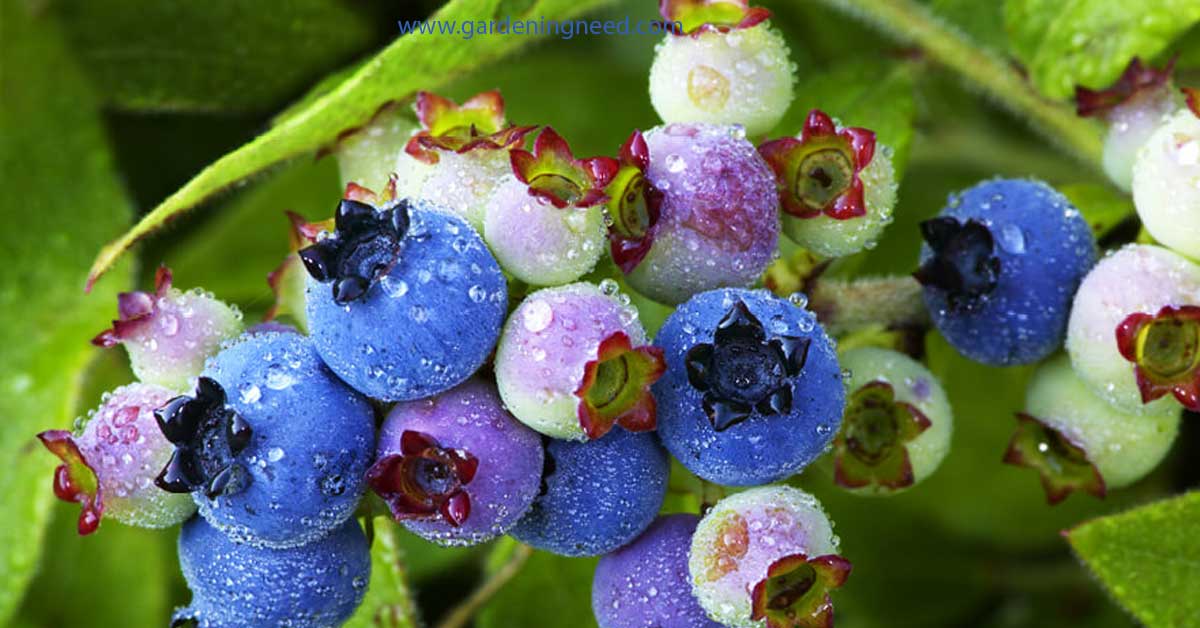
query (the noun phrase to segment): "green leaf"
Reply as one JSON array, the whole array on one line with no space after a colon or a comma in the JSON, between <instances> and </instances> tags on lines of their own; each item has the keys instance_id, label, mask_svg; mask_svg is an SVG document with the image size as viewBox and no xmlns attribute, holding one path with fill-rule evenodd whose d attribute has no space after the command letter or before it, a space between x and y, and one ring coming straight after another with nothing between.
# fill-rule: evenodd
<instances>
[{"instance_id":1,"label":"green leaf","mask_svg":"<svg viewBox=\"0 0 1200 628\"><path fill-rule=\"evenodd\" d=\"M1200 538L1196 529L1200 516L1200 491L1150 504L1127 512L1089 521L1067 532L1067 539L1080 558L1094 571L1109 592L1142 623L1150 628L1194 625L1200 614Z\"/></svg>"},{"instance_id":2,"label":"green leaf","mask_svg":"<svg viewBox=\"0 0 1200 628\"><path fill-rule=\"evenodd\" d=\"M0 415L5 423L0 433L0 458L6 466L0 484L0 625L8 622L37 566L53 496L49 484L56 459L38 445L33 434L44 429L67 427L79 411L81 375L94 351L87 342L115 311L115 292L129 274L119 272L87 299L80 291L91 250L126 227L130 216L129 203L117 181L92 93L67 53L60 33L46 15L30 15L25 2L2 2L0 8L4 34L0 39L0 58L6 61L0 80L0 176L0 221L9 226L0 233L6 268L0 279L0 311L7 313L0 329Z\"/></svg>"},{"instance_id":3,"label":"green leaf","mask_svg":"<svg viewBox=\"0 0 1200 628\"><path fill-rule=\"evenodd\" d=\"M1008 43L1005 32L997 26L1003 23L1003 3L998 1L982 2L975 0L930 0L929 4L934 13L960 28L981 45L1001 53L1007 49Z\"/></svg>"},{"instance_id":4,"label":"green leaf","mask_svg":"<svg viewBox=\"0 0 1200 628\"><path fill-rule=\"evenodd\" d=\"M540 628L587 628L596 626L591 607L591 584L597 558L566 558L539 551L535 551L515 578L505 586L479 614L476 621L476 628L510 628L520 626L536 626ZM513 550L502 541L495 550L499 553Z\"/></svg>"},{"instance_id":5,"label":"green leaf","mask_svg":"<svg viewBox=\"0 0 1200 628\"><path fill-rule=\"evenodd\" d=\"M41 571L33 582L21 613L21 618L39 626L160 626L167 622L173 608L172 586L185 587L177 566L176 551L177 530L148 530L107 522L94 536L78 537L75 524L79 511L77 505L58 502L55 508Z\"/></svg>"},{"instance_id":6,"label":"green leaf","mask_svg":"<svg viewBox=\"0 0 1200 628\"><path fill-rule=\"evenodd\" d=\"M1096 184L1070 184L1059 186L1059 190L1079 209L1082 215L1091 227L1094 235L1099 238L1106 234L1123 221L1135 214L1135 208L1131 198L1116 191L1112 186Z\"/></svg>"},{"instance_id":7,"label":"green leaf","mask_svg":"<svg viewBox=\"0 0 1200 628\"><path fill-rule=\"evenodd\" d=\"M401 552L397 543L397 527L388 517L377 517L374 522L374 539L371 551L372 567L369 587L362 604L351 618L344 624L344 628L414 628L419 625L414 598L409 591L406 571L401 560Z\"/></svg>"},{"instance_id":8,"label":"green leaf","mask_svg":"<svg viewBox=\"0 0 1200 628\"><path fill-rule=\"evenodd\" d=\"M55 6L79 59L107 105L130 110L211 111L259 110L272 107L301 91L308 83L343 64L377 40L372 16L350 3L334 0L295 0L278 4L246 0L227 0L220 2L143 2L136 0L65 0Z\"/></svg>"},{"instance_id":9,"label":"green leaf","mask_svg":"<svg viewBox=\"0 0 1200 628\"><path fill-rule=\"evenodd\" d=\"M907 65L869 60L855 60L842 63L823 72L810 74L797 85L796 96L784 117L769 137L793 136L799 133L810 110L816 108L834 117L843 125L864 127L874 131L879 141L895 150L893 158L897 180L901 180L907 161L908 151L913 135L913 125L916 111L913 80Z\"/></svg>"},{"instance_id":10,"label":"green leaf","mask_svg":"<svg viewBox=\"0 0 1200 628\"><path fill-rule=\"evenodd\" d=\"M312 153L334 141L339 133L363 124L385 103L410 98L417 90L436 88L459 74L497 59L531 41L533 37L487 34L465 39L459 36L423 35L418 33L401 37L331 91L315 100L304 110L294 112L280 123L249 143L223 157L204 170L141 219L134 228L102 248L89 273L89 283L107 271L134 243L163 226L166 222L234 184L289 159ZM504 10L499 0L453 0L436 13L434 18L441 20L487 19ZM601 5L609 0L537 0L524 15L563 20Z\"/></svg>"},{"instance_id":11,"label":"green leaf","mask_svg":"<svg viewBox=\"0 0 1200 628\"><path fill-rule=\"evenodd\" d=\"M1026 67L1034 83L1043 94L1052 98L1066 98L1072 95L1077 84L1096 89L1106 87L1120 75L1132 57L1152 58L1167 47L1174 39L1200 20L1200 4L1192 0L1142 0L1134 2L1114 2L1110 0L1006 0L1004 20L1012 49Z\"/></svg>"}]
</instances>

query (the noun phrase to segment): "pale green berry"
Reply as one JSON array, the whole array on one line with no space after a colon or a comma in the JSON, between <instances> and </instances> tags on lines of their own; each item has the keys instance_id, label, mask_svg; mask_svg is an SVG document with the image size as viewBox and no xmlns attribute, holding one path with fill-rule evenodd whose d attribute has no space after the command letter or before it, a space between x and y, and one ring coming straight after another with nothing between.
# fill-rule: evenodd
<instances>
[{"instance_id":1,"label":"pale green berry","mask_svg":"<svg viewBox=\"0 0 1200 628\"><path fill-rule=\"evenodd\" d=\"M1133 171L1133 193L1138 214L1146 229L1157 241L1193 259L1200 259L1200 119L1187 108L1173 115L1152 134L1139 151Z\"/></svg>"},{"instance_id":2,"label":"pale green berry","mask_svg":"<svg viewBox=\"0 0 1200 628\"><path fill-rule=\"evenodd\" d=\"M890 147L878 144L872 159L859 175L863 186L863 198L866 211L865 215L847 219L838 219L823 213L809 218L800 218L783 213L783 230L788 237L801 246L823 257L839 257L849 255L874 246L885 227L892 222L898 189L892 158L893 152Z\"/></svg>"}]
</instances>

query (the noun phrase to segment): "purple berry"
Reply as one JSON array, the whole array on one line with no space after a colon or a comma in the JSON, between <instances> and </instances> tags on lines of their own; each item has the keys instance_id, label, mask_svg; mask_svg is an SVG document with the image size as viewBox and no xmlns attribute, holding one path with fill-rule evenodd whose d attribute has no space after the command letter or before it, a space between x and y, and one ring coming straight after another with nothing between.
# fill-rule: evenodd
<instances>
[{"instance_id":1,"label":"purple berry","mask_svg":"<svg viewBox=\"0 0 1200 628\"><path fill-rule=\"evenodd\" d=\"M722 287L747 287L757 279L774 257L780 230L779 203L773 173L739 127L698 124L671 124L650 130L644 137L650 154L645 176L656 195L661 195L657 219L636 242L645 252L642 258L617 259L634 289L657 301L669 304L679 304L695 293Z\"/></svg>"},{"instance_id":2,"label":"purple berry","mask_svg":"<svg viewBox=\"0 0 1200 628\"><path fill-rule=\"evenodd\" d=\"M242 315L237 309L198 289L182 292L172 286L172 272L163 265L156 273L154 293L140 291L121 293L118 297L119 318L113 321L111 328L97 335L92 341L95 345L108 348L122 343L129 355L132 369L139 380L175 390L185 390L203 368L206 359L217 352L221 343L237 336L242 330Z\"/></svg>"},{"instance_id":3,"label":"purple berry","mask_svg":"<svg viewBox=\"0 0 1200 628\"><path fill-rule=\"evenodd\" d=\"M151 528L169 527L183 521L195 511L195 505L188 496L163 492L152 481L171 456L173 447L161 434L155 421L154 410L168 401L174 393L158 385L135 383L120 387L104 396L102 404L91 413L79 436L63 430L46 431L38 435L44 445L63 461L55 470L53 487L56 495L65 501L80 503L82 510L78 523L78 532L83 535L96 531L103 515L129 525Z\"/></svg>"},{"instance_id":4,"label":"purple berry","mask_svg":"<svg viewBox=\"0 0 1200 628\"><path fill-rule=\"evenodd\" d=\"M661 516L640 536L630 544L601 558L597 566L592 587L592 609L600 628L721 628L718 624L709 619L693 595L688 569L688 554L699 517L689 514Z\"/></svg>"},{"instance_id":5,"label":"purple berry","mask_svg":"<svg viewBox=\"0 0 1200 628\"><path fill-rule=\"evenodd\" d=\"M496 380L505 404L517 419L541 433L556 438L578 440L600 437L616 424L638 432L653 429L656 423L656 406L649 387L664 371L661 351L647 344L646 335L634 308L593 284L580 283L540 290L528 296L511 315L502 333L495 360Z\"/></svg>"},{"instance_id":6,"label":"purple berry","mask_svg":"<svg viewBox=\"0 0 1200 628\"><path fill-rule=\"evenodd\" d=\"M503 407L492 384L473 378L454 389L428 399L397 404L388 415L379 438L376 462L367 474L370 486L386 499L396 519L415 534L443 545L471 545L488 541L508 531L523 516L538 493L544 463L540 436L515 420Z\"/></svg>"}]
</instances>

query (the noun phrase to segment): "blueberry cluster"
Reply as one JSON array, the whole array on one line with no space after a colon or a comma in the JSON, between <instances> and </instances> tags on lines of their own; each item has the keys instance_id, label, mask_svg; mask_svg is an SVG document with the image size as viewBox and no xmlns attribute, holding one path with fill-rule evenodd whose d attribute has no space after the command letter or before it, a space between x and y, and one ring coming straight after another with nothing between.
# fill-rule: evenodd
<instances>
[{"instance_id":1,"label":"blueberry cluster","mask_svg":"<svg viewBox=\"0 0 1200 628\"><path fill-rule=\"evenodd\" d=\"M415 101L419 129L396 138L391 177L377 193L351 175L331 219L313 224L295 218L297 247L269 280L292 324L267 322L244 331L240 313L203 291L180 292L164 267L153 291L121 294L118 319L94 343L126 346L138 382L115 389L76 431L50 430L38 436L62 462L54 474L54 493L81 506L79 533L94 533L105 515L132 526L182 525L178 556L194 598L172 621L207 626L340 626L359 606L370 581L369 542L355 515L386 514L415 535L444 546L476 545L504 536L562 556L599 556L591 599L602 628L808 627L833 625L832 598L852 570L820 502L787 482L821 459L833 485L858 496L889 496L911 489L935 472L950 447L954 416L938 379L917 359L886 346L840 348L826 327L837 308L810 307L804 293L782 295L755 287L778 255L781 232L817 260L807 286L836 259L872 246L891 220L897 194L891 152L874 134L813 109L796 135L750 143L775 127L792 99L792 67L767 12L738 1L663 0L663 18L685 25L659 45L649 92L664 125L629 135L612 156L578 157L554 128L510 125L499 92L485 92L461 104L424 92ZM933 326L966 357L995 367L1040 363L1005 461L1038 469L1051 502L1079 489L1099 496L1144 476L1162 459L1178 431L1179 405L1200 411L1200 268L1187 257L1200 255L1200 120L1165 88L1170 78L1134 63L1117 93L1081 92L1081 113L1112 110L1110 171L1132 188L1144 224L1169 247L1132 244L1100 260L1090 227L1066 197L1041 181L995 178L953 195L939 215L920 224L923 244L913 277L896 279L923 295ZM733 490L696 514L660 515L671 478L689 475ZM628 293L674 308L655 334L647 330ZM1170 115L1154 130L1144 107Z\"/></svg>"}]
</instances>

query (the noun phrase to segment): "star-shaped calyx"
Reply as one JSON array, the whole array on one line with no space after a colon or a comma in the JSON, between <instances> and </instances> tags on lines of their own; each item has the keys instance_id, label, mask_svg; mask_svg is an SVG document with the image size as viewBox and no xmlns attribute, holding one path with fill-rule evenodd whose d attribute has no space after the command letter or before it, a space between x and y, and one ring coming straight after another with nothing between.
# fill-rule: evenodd
<instances>
[{"instance_id":1,"label":"star-shaped calyx","mask_svg":"<svg viewBox=\"0 0 1200 628\"><path fill-rule=\"evenodd\" d=\"M896 400L893 386L885 381L877 380L866 384L853 393L848 400L841 430L834 440L835 481L841 486L852 488L875 486L891 489L906 488L915 482L907 445L932 425L930 420L914 405Z\"/></svg>"},{"instance_id":2,"label":"star-shaped calyx","mask_svg":"<svg viewBox=\"0 0 1200 628\"><path fill-rule=\"evenodd\" d=\"M1125 359L1134 364L1134 372L1143 403L1148 403L1170 393L1189 410L1200 411L1200 306L1171 306L1160 308L1157 314L1139 313L1130 314L1116 327L1116 339L1118 350Z\"/></svg>"},{"instance_id":3,"label":"star-shaped calyx","mask_svg":"<svg viewBox=\"0 0 1200 628\"><path fill-rule=\"evenodd\" d=\"M577 207L583 208L606 202L609 196L604 191L620 168L619 162L609 157L576 158L565 140L552 127L545 127L535 140L533 152L518 148L511 151L510 156L513 171L518 180L527 185L529 194L544 199L556 208Z\"/></svg>"},{"instance_id":4,"label":"star-shaped calyx","mask_svg":"<svg viewBox=\"0 0 1200 628\"><path fill-rule=\"evenodd\" d=\"M346 304L364 297L381 276L391 269L399 258L410 221L408 201L404 200L390 202L381 209L361 200L346 198L339 203L334 220L335 228L332 234L299 251L299 257L312 278L320 282L332 284L333 300L339 304ZM354 194L365 189L355 186Z\"/></svg>"},{"instance_id":5,"label":"star-shaped calyx","mask_svg":"<svg viewBox=\"0 0 1200 628\"><path fill-rule=\"evenodd\" d=\"M633 271L646 255L652 246L660 215L663 195L646 179L645 174L649 164L649 152L647 144L641 132L636 129L619 149L619 168L605 189L608 198L606 209L611 220L609 234L611 255L615 263L627 274Z\"/></svg>"},{"instance_id":6,"label":"star-shaped calyx","mask_svg":"<svg viewBox=\"0 0 1200 628\"><path fill-rule=\"evenodd\" d=\"M461 526L470 515L471 500L464 487L473 480L478 470L479 462L475 456L463 450L442 447L432 436L418 431L406 430L400 436L401 453L382 456L368 471L366 477L368 485L385 500L396 520L441 516L446 522L455 527Z\"/></svg>"},{"instance_id":7,"label":"star-shaped calyx","mask_svg":"<svg viewBox=\"0 0 1200 628\"><path fill-rule=\"evenodd\" d=\"M697 344L688 351L685 361L689 383L703 394L703 407L714 429L720 432L747 419L755 412L765 415L788 414L792 407L792 379L799 375L805 363L810 342L808 338L783 335L768 337L761 323L740 299L732 305L715 329L713 342Z\"/></svg>"},{"instance_id":8,"label":"star-shaped calyx","mask_svg":"<svg viewBox=\"0 0 1200 628\"><path fill-rule=\"evenodd\" d=\"M165 265L158 268L155 275L155 288L153 292L139 291L118 293L118 319L112 321L112 326L91 339L93 345L106 348L114 346L133 336L147 325L152 324L158 312L158 301L168 295L172 285L172 272Z\"/></svg>"},{"instance_id":9,"label":"star-shaped calyx","mask_svg":"<svg viewBox=\"0 0 1200 628\"><path fill-rule=\"evenodd\" d=\"M95 532L100 523L104 509L103 496L97 476L76 443L71 432L63 430L50 430L39 433L37 437L49 451L59 458L62 462L55 470L53 478L53 489L56 496L66 502L79 503L82 509L77 524L77 530L80 535L86 535Z\"/></svg>"},{"instance_id":10,"label":"star-shaped calyx","mask_svg":"<svg viewBox=\"0 0 1200 628\"><path fill-rule=\"evenodd\" d=\"M833 606L829 592L845 583L851 571L851 563L841 556L830 554L810 558L801 553L782 557L769 566L766 577L754 586L751 594L752 608L751 618L760 621L765 620L766 628L833 628Z\"/></svg>"},{"instance_id":11,"label":"star-shaped calyx","mask_svg":"<svg viewBox=\"0 0 1200 628\"><path fill-rule=\"evenodd\" d=\"M1165 67L1158 69L1144 65L1139 57L1134 57L1119 78L1110 87L1100 90L1093 90L1080 86L1075 87L1075 97L1078 115L1103 117L1113 110L1129 103L1147 94L1164 93L1168 91L1176 59L1172 58Z\"/></svg>"},{"instance_id":12,"label":"star-shaped calyx","mask_svg":"<svg viewBox=\"0 0 1200 628\"><path fill-rule=\"evenodd\" d=\"M1003 459L1006 464L1032 469L1038 472L1049 504L1058 504L1073 491L1082 490L1100 499L1106 496L1106 485L1098 469L1089 459L1086 452L1063 433L1035 417L1024 413L1016 413L1018 425Z\"/></svg>"},{"instance_id":13,"label":"star-shaped calyx","mask_svg":"<svg viewBox=\"0 0 1200 628\"><path fill-rule=\"evenodd\" d=\"M750 28L768 19L771 14L769 10L761 7L750 7L748 0L660 0L659 7L660 13L673 35L695 37L707 32L728 32L732 30Z\"/></svg>"},{"instance_id":14,"label":"star-shaped calyx","mask_svg":"<svg viewBox=\"0 0 1200 628\"><path fill-rule=\"evenodd\" d=\"M599 344L596 358L585 364L583 379L574 394L579 398L578 413L580 424L589 439L601 438L616 424L628 430L636 432L653 430L656 426L656 402L649 388L665 373L665 362L662 349L648 345L634 348L626 332L617 331L606 338Z\"/></svg>"},{"instance_id":15,"label":"star-shaped calyx","mask_svg":"<svg viewBox=\"0 0 1200 628\"><path fill-rule=\"evenodd\" d=\"M499 91L493 90L478 94L460 105L451 100L429 92L418 92L413 108L423 128L412 136L405 146L405 152L417 159L430 164L436 164L439 160L438 151L452 151L460 154L476 150L500 150L509 149L520 144L525 135L536 127L530 126L515 126L506 124L503 99Z\"/></svg>"},{"instance_id":16,"label":"star-shaped calyx","mask_svg":"<svg viewBox=\"0 0 1200 628\"><path fill-rule=\"evenodd\" d=\"M857 127L839 128L829 116L815 108L809 114L799 138L789 137L764 142L758 150L775 173L781 205L787 214L800 218L812 218L823 215L842 220L863 216L866 212L861 174L874 157L877 142L873 131Z\"/></svg>"},{"instance_id":17,"label":"star-shaped calyx","mask_svg":"<svg viewBox=\"0 0 1200 628\"><path fill-rule=\"evenodd\" d=\"M934 254L912 274L923 286L933 286L943 291L950 307L958 311L969 311L979 304L979 299L994 290L1000 275L1001 263L995 252L994 238L986 225L974 218L961 223L956 218L943 216L923 221L920 226L922 235Z\"/></svg>"},{"instance_id":18,"label":"star-shaped calyx","mask_svg":"<svg viewBox=\"0 0 1200 628\"><path fill-rule=\"evenodd\" d=\"M165 438L176 446L170 460L154 481L158 487L171 493L189 493L199 490L210 499L240 491L250 479L236 457L250 444L253 434L251 427L238 412L228 406L226 392L220 384L211 378L202 376L198 379L195 394L175 397L154 412L159 427Z\"/></svg>"}]
</instances>

